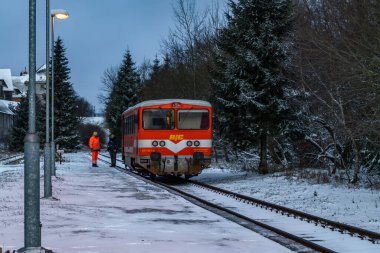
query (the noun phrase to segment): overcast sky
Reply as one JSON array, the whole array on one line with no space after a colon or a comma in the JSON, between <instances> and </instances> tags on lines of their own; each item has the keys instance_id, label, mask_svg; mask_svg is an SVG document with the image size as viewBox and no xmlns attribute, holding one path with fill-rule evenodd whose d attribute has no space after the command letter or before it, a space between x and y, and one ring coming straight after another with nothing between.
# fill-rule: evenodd
<instances>
[{"instance_id":1,"label":"overcast sky","mask_svg":"<svg viewBox=\"0 0 380 253\"><path fill-rule=\"evenodd\" d=\"M105 69L119 64L126 49L129 48L135 61L139 64L145 59L153 59L155 55L160 53L160 43L168 34L170 27L173 27L173 16L172 5L175 0L60 0L51 0L51 9L66 9L70 14L70 19L63 21L57 20L55 30L56 36L61 36L67 51L71 73L71 80L76 91L96 106L97 110L101 108L97 99L101 85L101 78ZM28 70L28 10L29 0L0 0L0 68L11 68L13 75L18 75L25 66ZM37 67L45 63L45 1L39 0L37 4ZM212 0L196 0L197 6L202 10L210 4ZM217 0L223 2L226 0Z\"/></svg>"}]
</instances>

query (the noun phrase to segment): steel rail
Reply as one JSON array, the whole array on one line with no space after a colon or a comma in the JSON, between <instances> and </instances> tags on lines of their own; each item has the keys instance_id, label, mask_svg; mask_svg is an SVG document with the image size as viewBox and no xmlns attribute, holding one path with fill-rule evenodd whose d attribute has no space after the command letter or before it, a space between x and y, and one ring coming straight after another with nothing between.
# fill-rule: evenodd
<instances>
[{"instance_id":1,"label":"steel rail","mask_svg":"<svg viewBox=\"0 0 380 253\"><path fill-rule=\"evenodd\" d=\"M196 196L164 183L159 181L150 179L139 174L132 172L132 170L129 171L124 168L120 166L116 165L116 169L120 171L128 174L136 178L141 179L149 183L154 184L183 196L194 200L202 204L229 214L245 222L249 222L258 226L264 228L292 241L294 241L306 247L319 252L326 253L332 253L336 251L334 251L310 241L287 232L264 223L258 221L224 207L218 205L206 200ZM106 160L99 158L99 160L109 164L110 162ZM109 158L108 156L101 154L98 155ZM116 160L120 161L119 159Z\"/></svg>"},{"instance_id":2,"label":"steel rail","mask_svg":"<svg viewBox=\"0 0 380 253\"><path fill-rule=\"evenodd\" d=\"M241 194L237 193L204 183L192 180L187 180L180 178L179 179L185 182L199 186L220 194L231 197L235 199L250 203L262 208L268 209L272 211L304 220L309 223L313 222L317 225L319 225L324 228L328 228L332 230L337 230L341 233L348 232L348 234L357 236L362 239L365 239L373 243L380 242L380 234L376 232L364 229L343 223L330 220L290 208L255 198ZM123 162L119 158L118 161Z\"/></svg>"},{"instance_id":3,"label":"steel rail","mask_svg":"<svg viewBox=\"0 0 380 253\"><path fill-rule=\"evenodd\" d=\"M210 207L215 208L239 218L245 221L247 221L264 228L274 232L286 238L297 242L307 247L320 252L336 252L327 248L302 238L282 230L266 224L258 221L236 212L203 199L196 196L188 193L177 188L158 181L154 181L155 183L160 185L173 191L177 192L182 195L186 196L195 200Z\"/></svg>"},{"instance_id":4,"label":"steel rail","mask_svg":"<svg viewBox=\"0 0 380 253\"><path fill-rule=\"evenodd\" d=\"M242 201L247 202L266 209L270 209L270 211L275 211L276 213L280 213L284 215L297 217L308 222L312 222L325 228L327 227L332 230L337 230L342 233L347 232L351 235L355 235L362 239L366 239L374 243L380 240L380 234L375 232L350 225L330 220L310 214L300 211L268 202L248 196L247 196L220 188L193 180L188 180L188 183L196 185L200 187L205 188L214 192L228 196Z\"/></svg>"},{"instance_id":5,"label":"steel rail","mask_svg":"<svg viewBox=\"0 0 380 253\"><path fill-rule=\"evenodd\" d=\"M1 157L0 162L8 160L19 156L23 154L18 154L20 155L15 155L8 157L2 158Z\"/></svg>"},{"instance_id":6,"label":"steel rail","mask_svg":"<svg viewBox=\"0 0 380 253\"><path fill-rule=\"evenodd\" d=\"M5 165L12 162L18 161L24 158L24 155L22 154L18 155L15 155L13 156L0 159L0 162L4 165ZM13 159L15 160L12 160ZM9 160L11 161L8 161Z\"/></svg>"}]
</instances>

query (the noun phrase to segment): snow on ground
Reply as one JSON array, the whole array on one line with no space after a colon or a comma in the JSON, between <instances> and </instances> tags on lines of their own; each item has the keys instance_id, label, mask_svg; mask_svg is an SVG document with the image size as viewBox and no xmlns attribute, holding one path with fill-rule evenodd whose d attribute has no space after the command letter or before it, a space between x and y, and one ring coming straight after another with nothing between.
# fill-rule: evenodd
<instances>
[{"instance_id":1,"label":"snow on ground","mask_svg":"<svg viewBox=\"0 0 380 253\"><path fill-rule=\"evenodd\" d=\"M58 200L41 199L42 245L51 248L56 252L219 252L289 252L289 250L272 241L204 209L190 203L179 196L173 195L160 188L150 185L100 163L99 169L90 167L90 157L83 153L65 154L66 161L63 165L57 164L57 177L53 182L53 194ZM0 171L0 244L11 250L19 248L23 245L23 166L21 163L18 170L11 166Z\"/></svg>"},{"instance_id":2,"label":"snow on ground","mask_svg":"<svg viewBox=\"0 0 380 253\"><path fill-rule=\"evenodd\" d=\"M15 171L19 171L20 169L20 165L17 164L17 165L11 163L11 164L4 165L1 161L0 163L0 173L6 172L9 173L9 172L14 170ZM1 173L0 175L0 183L2 182ZM1 190L1 185L0 188ZM1 192L0 195L1 197Z\"/></svg>"},{"instance_id":3,"label":"snow on ground","mask_svg":"<svg viewBox=\"0 0 380 253\"><path fill-rule=\"evenodd\" d=\"M329 219L345 223L378 232L380 232L380 191L362 188L350 187L346 185L313 184L293 178L289 178L283 173L277 173L269 175L259 175L255 173L249 173L233 170L215 168L211 168L203 171L201 175L192 179L203 182L246 195L309 213Z\"/></svg>"},{"instance_id":4,"label":"snow on ground","mask_svg":"<svg viewBox=\"0 0 380 253\"><path fill-rule=\"evenodd\" d=\"M241 214L258 221L277 228L297 236L316 243L321 246L325 247L336 252L355 253L359 252L364 253L376 253L380 252L380 244L374 244L367 240L363 240L358 237L352 237L346 234L342 234L338 231L331 231L330 229L319 226L315 226L315 224L306 222L299 219L294 219L294 217L290 217L258 207L238 201L228 196L215 193L211 191L205 191L204 189L187 184L176 186L183 190L190 193L217 204L233 211L237 211Z\"/></svg>"}]
</instances>

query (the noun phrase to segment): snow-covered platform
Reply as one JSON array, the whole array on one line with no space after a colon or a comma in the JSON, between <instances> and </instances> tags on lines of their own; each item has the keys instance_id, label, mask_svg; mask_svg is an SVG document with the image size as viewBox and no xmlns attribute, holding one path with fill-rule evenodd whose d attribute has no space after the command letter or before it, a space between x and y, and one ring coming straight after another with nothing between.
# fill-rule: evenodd
<instances>
[{"instance_id":1,"label":"snow-covered platform","mask_svg":"<svg viewBox=\"0 0 380 253\"><path fill-rule=\"evenodd\" d=\"M189 202L160 188L146 183L110 167L104 163L99 162L100 167L92 169L90 158L86 153L65 154L66 161L63 165L57 164L57 177L53 182L53 196L59 200L41 199L42 246L52 249L56 252L197 252L240 252L289 252L290 250L264 237ZM19 248L23 245L23 165L2 165L0 173L0 246L11 250ZM41 197L43 188L43 177L41 177Z\"/></svg>"}]
</instances>

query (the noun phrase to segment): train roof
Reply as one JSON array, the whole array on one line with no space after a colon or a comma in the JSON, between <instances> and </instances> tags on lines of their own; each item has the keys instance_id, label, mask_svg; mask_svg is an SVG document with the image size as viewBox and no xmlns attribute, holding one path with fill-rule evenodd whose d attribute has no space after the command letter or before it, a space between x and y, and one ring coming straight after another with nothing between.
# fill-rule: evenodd
<instances>
[{"instance_id":1,"label":"train roof","mask_svg":"<svg viewBox=\"0 0 380 253\"><path fill-rule=\"evenodd\" d=\"M153 106L157 105L173 103L178 102L178 103L195 105L202 106L206 106L211 107L211 105L209 102L200 100L180 99L163 99L159 100L150 100L141 102L137 104L132 107L130 107L126 110L123 112L126 112L140 107L149 106Z\"/></svg>"}]
</instances>

